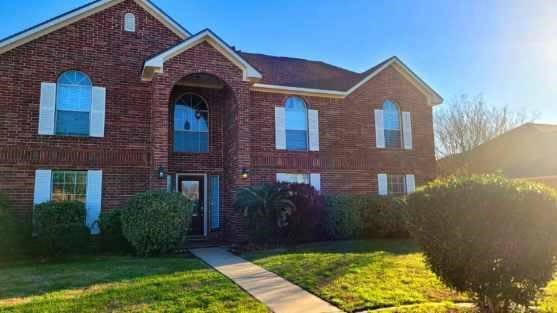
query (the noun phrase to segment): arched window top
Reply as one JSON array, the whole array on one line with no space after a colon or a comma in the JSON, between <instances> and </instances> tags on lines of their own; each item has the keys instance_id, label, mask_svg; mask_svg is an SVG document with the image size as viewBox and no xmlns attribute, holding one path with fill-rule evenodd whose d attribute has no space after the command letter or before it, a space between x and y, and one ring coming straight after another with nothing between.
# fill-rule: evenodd
<instances>
[{"instance_id":1,"label":"arched window top","mask_svg":"<svg viewBox=\"0 0 557 313\"><path fill-rule=\"evenodd\" d=\"M136 19L134 14L132 13L126 13L124 16L124 30L128 32L135 32L136 23Z\"/></svg>"},{"instance_id":2,"label":"arched window top","mask_svg":"<svg viewBox=\"0 0 557 313\"><path fill-rule=\"evenodd\" d=\"M306 105L305 101L301 98L299 97L291 96L286 100L285 104L285 108L286 110L299 111L305 111L306 109Z\"/></svg>"},{"instance_id":3,"label":"arched window top","mask_svg":"<svg viewBox=\"0 0 557 313\"><path fill-rule=\"evenodd\" d=\"M285 103L285 120L286 142L286 150L303 151L308 150L308 120L306 103L299 97L289 97Z\"/></svg>"},{"instance_id":4,"label":"arched window top","mask_svg":"<svg viewBox=\"0 0 557 313\"><path fill-rule=\"evenodd\" d=\"M75 86L79 86L88 87L92 86L92 83L90 79L87 75L82 72L74 70L70 70L63 73L59 76L57 83L62 85Z\"/></svg>"},{"instance_id":5,"label":"arched window top","mask_svg":"<svg viewBox=\"0 0 557 313\"><path fill-rule=\"evenodd\" d=\"M60 75L57 81L56 96L56 113L55 117L56 123L56 134L61 135L73 135L84 136L89 135L90 113L92 101L92 83L89 77L82 72L74 70L64 72Z\"/></svg>"},{"instance_id":6,"label":"arched window top","mask_svg":"<svg viewBox=\"0 0 557 313\"><path fill-rule=\"evenodd\" d=\"M387 148L401 148L402 142L401 121L399 108L397 104L389 100L386 100L383 105L383 109L385 140L385 144Z\"/></svg>"},{"instance_id":7,"label":"arched window top","mask_svg":"<svg viewBox=\"0 0 557 313\"><path fill-rule=\"evenodd\" d=\"M383 107L384 113L384 125L385 129L400 130L401 127L400 122L400 112L399 108L397 104L387 99L384 103Z\"/></svg>"},{"instance_id":8,"label":"arched window top","mask_svg":"<svg viewBox=\"0 0 557 313\"><path fill-rule=\"evenodd\" d=\"M174 112L174 150L178 152L208 152L208 134L209 130L208 117L208 108L207 104L202 97L194 94L188 93L179 98L175 103Z\"/></svg>"}]
</instances>

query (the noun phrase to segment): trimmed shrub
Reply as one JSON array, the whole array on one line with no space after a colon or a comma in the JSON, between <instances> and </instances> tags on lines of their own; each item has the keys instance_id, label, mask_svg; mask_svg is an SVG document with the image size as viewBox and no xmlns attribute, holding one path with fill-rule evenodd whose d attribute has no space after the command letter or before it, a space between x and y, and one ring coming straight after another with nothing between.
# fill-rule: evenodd
<instances>
[{"instance_id":1,"label":"trimmed shrub","mask_svg":"<svg viewBox=\"0 0 557 313\"><path fill-rule=\"evenodd\" d=\"M488 175L463 176L436 180L408 197L408 215L411 234L423 248L429 266L447 285L461 292L468 292L474 295L481 312L509 312L515 307L528 306L552 277L554 270L554 258L557 252L557 193L553 190L535 183L511 181L500 176Z\"/></svg>"},{"instance_id":2,"label":"trimmed shrub","mask_svg":"<svg viewBox=\"0 0 557 313\"><path fill-rule=\"evenodd\" d=\"M363 198L349 195L336 195L334 196L327 196L325 199L326 206L322 222L323 232L326 239L335 240L340 240L353 239L361 237L363 233L364 225L362 219L362 208L364 205L362 202Z\"/></svg>"},{"instance_id":3,"label":"trimmed shrub","mask_svg":"<svg viewBox=\"0 0 557 313\"><path fill-rule=\"evenodd\" d=\"M103 210L100 216L99 225L101 232L99 238L102 251L111 252L124 253L134 251L128 240L123 236L121 217L121 210L115 209L116 210L104 211Z\"/></svg>"},{"instance_id":4,"label":"trimmed shrub","mask_svg":"<svg viewBox=\"0 0 557 313\"><path fill-rule=\"evenodd\" d=\"M363 206L361 210L363 225L363 232L365 237L370 238L375 238L408 237L406 210L406 203L404 198L398 197L366 196L363 196L362 200L360 202Z\"/></svg>"},{"instance_id":5,"label":"trimmed shrub","mask_svg":"<svg viewBox=\"0 0 557 313\"><path fill-rule=\"evenodd\" d=\"M294 204L291 200L289 191L286 184L261 184L240 189L236 195L234 205L236 209L242 211L248 222L248 233L251 243L260 244L279 244L284 242L287 232L288 220L294 209Z\"/></svg>"},{"instance_id":6,"label":"trimmed shrub","mask_svg":"<svg viewBox=\"0 0 557 313\"><path fill-rule=\"evenodd\" d=\"M292 214L289 215L287 229L287 240L291 243L299 243L312 241L320 239L319 235L321 232L320 228L325 205L323 199L312 185L305 184L284 184L284 188L288 191L288 196L294 207Z\"/></svg>"},{"instance_id":7,"label":"trimmed shrub","mask_svg":"<svg viewBox=\"0 0 557 313\"><path fill-rule=\"evenodd\" d=\"M122 229L125 237L135 249L137 253L142 256L146 256L162 254L175 251L183 241L191 222L191 216L193 208L193 203L179 193L163 192L146 192L137 194L131 198L121 212Z\"/></svg>"},{"instance_id":8,"label":"trimmed shrub","mask_svg":"<svg viewBox=\"0 0 557 313\"><path fill-rule=\"evenodd\" d=\"M55 256L79 252L83 252L88 246L90 237L89 230L85 225L85 208L83 203L78 201L64 201L60 202L50 201L35 206L34 215L35 228L42 253Z\"/></svg>"},{"instance_id":9,"label":"trimmed shrub","mask_svg":"<svg viewBox=\"0 0 557 313\"><path fill-rule=\"evenodd\" d=\"M0 228L1 232L0 241L0 260L9 260L22 254L22 248L24 245L24 236L23 228L10 211L10 204L6 195L0 193Z\"/></svg>"}]
</instances>

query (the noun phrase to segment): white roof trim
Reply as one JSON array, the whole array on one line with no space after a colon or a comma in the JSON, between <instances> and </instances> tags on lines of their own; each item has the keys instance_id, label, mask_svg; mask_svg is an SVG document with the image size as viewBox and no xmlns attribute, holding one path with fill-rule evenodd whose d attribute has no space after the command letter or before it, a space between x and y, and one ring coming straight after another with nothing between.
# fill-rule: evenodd
<instances>
[{"instance_id":1,"label":"white roof trim","mask_svg":"<svg viewBox=\"0 0 557 313\"><path fill-rule=\"evenodd\" d=\"M99 0L93 2L78 9L61 15L38 25L0 42L0 54L15 48L26 43L78 21L124 1L125 0ZM139 5L156 18L162 23L183 39L187 38L191 35L179 25L167 16L159 9L147 0L133 0Z\"/></svg>"},{"instance_id":2,"label":"white roof trim","mask_svg":"<svg viewBox=\"0 0 557 313\"><path fill-rule=\"evenodd\" d=\"M251 89L255 91L264 92L281 93L336 98L344 98L348 96L381 72L388 67L392 65L406 78L415 86L427 96L429 105L433 106L441 103L443 100L437 93L416 75L403 63L398 58L394 57L360 81L355 85L346 91L329 90L321 89L304 88L258 83L253 84Z\"/></svg>"},{"instance_id":3,"label":"white roof trim","mask_svg":"<svg viewBox=\"0 0 557 313\"><path fill-rule=\"evenodd\" d=\"M143 68L142 77L143 81L150 81L156 73L164 73L164 63L174 57L189 49L194 47L203 42L207 42L211 45L233 63L241 69L242 69L244 81L255 81L261 79L263 75L252 66L220 39L209 30L204 30L177 45L146 61Z\"/></svg>"},{"instance_id":4,"label":"white roof trim","mask_svg":"<svg viewBox=\"0 0 557 313\"><path fill-rule=\"evenodd\" d=\"M346 92L339 91L318 89L293 87L287 86L266 84L260 83L256 83L252 85L251 89L255 91L275 93L292 94L310 96L326 97L339 98L343 98L346 96Z\"/></svg>"}]
</instances>

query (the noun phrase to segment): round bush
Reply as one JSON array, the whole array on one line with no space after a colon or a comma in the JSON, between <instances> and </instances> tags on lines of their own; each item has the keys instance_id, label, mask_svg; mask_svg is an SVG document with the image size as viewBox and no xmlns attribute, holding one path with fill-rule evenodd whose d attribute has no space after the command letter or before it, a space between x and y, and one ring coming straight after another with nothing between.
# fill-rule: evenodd
<instances>
[{"instance_id":1,"label":"round bush","mask_svg":"<svg viewBox=\"0 0 557 313\"><path fill-rule=\"evenodd\" d=\"M427 261L434 272L449 286L459 291L473 294L481 311L485 312L508 312L514 307L530 305L540 291L552 277L554 270L554 257L557 252L557 196L554 190L535 183L511 181L499 176L485 175L484 176L453 177L437 180L408 197L408 215L411 234L423 248Z\"/></svg>"},{"instance_id":2,"label":"round bush","mask_svg":"<svg viewBox=\"0 0 557 313\"><path fill-rule=\"evenodd\" d=\"M322 224L324 235L327 239L336 240L353 239L361 237L364 226L362 220L361 207L363 206L361 197L356 197L348 195L336 195L334 196L329 196L325 198L325 209Z\"/></svg>"},{"instance_id":3,"label":"round bush","mask_svg":"<svg viewBox=\"0 0 557 313\"><path fill-rule=\"evenodd\" d=\"M361 202L363 206L361 210L364 231L364 235L369 238L404 237L408 237L407 223L405 215L406 205L405 199L400 197L386 197L372 195L374 196L362 196Z\"/></svg>"},{"instance_id":4,"label":"round bush","mask_svg":"<svg viewBox=\"0 0 557 313\"><path fill-rule=\"evenodd\" d=\"M324 209L324 202L322 197L313 186L306 184L292 183L294 184L283 184L288 192L290 201L294 204L294 208L288 217L287 232L287 240L291 243L296 243L307 242L319 239L319 229L321 222Z\"/></svg>"},{"instance_id":5,"label":"round bush","mask_svg":"<svg viewBox=\"0 0 557 313\"><path fill-rule=\"evenodd\" d=\"M100 242L102 250L108 252L117 252L122 253L131 252L132 248L128 240L124 237L122 229L121 214L121 210L117 209L113 210L107 211L102 211L99 222L100 231Z\"/></svg>"},{"instance_id":6,"label":"round bush","mask_svg":"<svg viewBox=\"0 0 557 313\"><path fill-rule=\"evenodd\" d=\"M46 254L53 255L59 255L85 251L88 246L89 234L89 230L85 225L85 208L83 203L78 201L64 201L60 202L50 201L35 206L34 217L35 229L38 235L41 250Z\"/></svg>"},{"instance_id":7,"label":"round bush","mask_svg":"<svg viewBox=\"0 0 557 313\"><path fill-rule=\"evenodd\" d=\"M190 227L193 204L180 193L158 192L147 192L137 194L130 199L121 213L122 226L123 234L135 249L138 254L144 256L162 254L176 250L182 242L189 227Z\"/></svg>"}]
</instances>

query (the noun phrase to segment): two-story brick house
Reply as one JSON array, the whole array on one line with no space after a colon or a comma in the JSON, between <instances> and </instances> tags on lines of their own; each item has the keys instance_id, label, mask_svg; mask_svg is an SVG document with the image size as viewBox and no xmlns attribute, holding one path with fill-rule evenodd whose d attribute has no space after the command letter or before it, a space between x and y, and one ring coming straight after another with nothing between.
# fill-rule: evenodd
<instances>
[{"instance_id":1,"label":"two-story brick house","mask_svg":"<svg viewBox=\"0 0 557 313\"><path fill-rule=\"evenodd\" d=\"M199 209L194 213L191 235L227 240L238 239L243 230L240 214L232 208L234 191L240 187L262 182L295 181L310 183L324 193L406 193L435 175L432 121L432 107L442 101L441 97L395 56L360 74L321 62L241 52L231 47L208 29L192 35L148 0L98 0L0 41L0 191L8 194L21 218L30 218L34 204L54 199L76 199L86 202L87 224L95 231L94 223L101 211L119 207L131 195L141 191L163 189L181 192L199 201Z\"/></svg>"}]
</instances>

